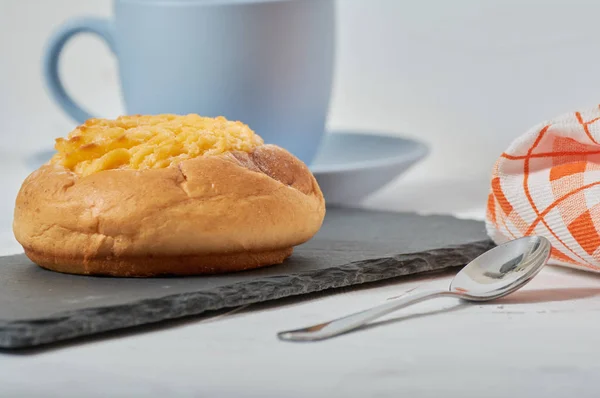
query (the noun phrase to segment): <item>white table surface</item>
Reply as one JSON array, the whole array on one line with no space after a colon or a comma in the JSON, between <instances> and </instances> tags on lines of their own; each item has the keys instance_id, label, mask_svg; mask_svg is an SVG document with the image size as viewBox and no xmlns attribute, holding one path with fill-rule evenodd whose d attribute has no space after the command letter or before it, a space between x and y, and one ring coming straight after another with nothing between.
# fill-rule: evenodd
<instances>
[{"instance_id":1,"label":"white table surface","mask_svg":"<svg viewBox=\"0 0 600 398\"><path fill-rule=\"evenodd\" d=\"M28 353L0 353L0 397L42 396L47 397L157 397L161 396L270 397L439 397L566 397L597 397L600 389L594 380L600 371L600 275L549 267L521 291L502 301L484 305L463 305L452 299L433 300L386 317L389 321L372 328L318 343L294 343L277 341L277 331L306 325L372 306L415 288L419 290L446 286L451 278L448 274L435 277L411 277L359 289L250 306L234 312L194 318L167 326L141 330L135 333L118 333ZM12 198L28 171L18 154L4 154L2 168L12 172L2 174L3 195L0 210L2 253L20 252L10 230ZM400 180L385 190L390 198L399 197L410 182Z\"/></svg>"}]
</instances>

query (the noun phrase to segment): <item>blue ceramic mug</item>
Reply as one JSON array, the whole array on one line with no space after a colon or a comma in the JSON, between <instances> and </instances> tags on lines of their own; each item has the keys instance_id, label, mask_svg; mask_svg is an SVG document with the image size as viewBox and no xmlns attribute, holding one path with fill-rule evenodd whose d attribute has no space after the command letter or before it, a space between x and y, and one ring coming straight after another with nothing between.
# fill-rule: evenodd
<instances>
[{"instance_id":1,"label":"blue ceramic mug","mask_svg":"<svg viewBox=\"0 0 600 398\"><path fill-rule=\"evenodd\" d=\"M127 114L196 113L206 116L223 116L246 123L269 143L277 144L289 150L306 163L311 162L324 133L330 98L334 59L335 29L335 0L114 0L114 20L84 18L67 21L51 38L46 51L44 62L45 77L50 93L67 114L80 123L93 116L72 99L66 91L58 72L59 57L67 41L79 33L93 33L103 38L118 60L122 93Z\"/></svg>"}]
</instances>

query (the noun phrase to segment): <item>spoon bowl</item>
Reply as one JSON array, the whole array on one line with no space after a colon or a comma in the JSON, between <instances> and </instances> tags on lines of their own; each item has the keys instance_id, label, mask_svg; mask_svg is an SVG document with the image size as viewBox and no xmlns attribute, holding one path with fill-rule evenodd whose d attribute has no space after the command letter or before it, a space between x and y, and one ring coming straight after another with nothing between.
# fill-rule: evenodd
<instances>
[{"instance_id":1,"label":"spoon bowl","mask_svg":"<svg viewBox=\"0 0 600 398\"><path fill-rule=\"evenodd\" d=\"M447 290L418 293L382 304L373 308L327 322L300 329L281 332L277 334L281 340L292 341L308 341L321 340L339 335L362 326L373 320L404 307L436 297L450 296L469 301L488 301L503 297L516 291L525 285L538 274L549 258L551 250L551 244L546 238L539 236L529 236L509 241L484 253L465 266L455 277Z\"/></svg>"},{"instance_id":2,"label":"spoon bowl","mask_svg":"<svg viewBox=\"0 0 600 398\"><path fill-rule=\"evenodd\" d=\"M509 241L484 253L472 261L457 274L450 284L450 291L461 295L463 299L471 301L486 301L503 297L521 288L539 273L549 258L551 248L551 244L546 238L538 236L531 236Z\"/></svg>"}]
</instances>

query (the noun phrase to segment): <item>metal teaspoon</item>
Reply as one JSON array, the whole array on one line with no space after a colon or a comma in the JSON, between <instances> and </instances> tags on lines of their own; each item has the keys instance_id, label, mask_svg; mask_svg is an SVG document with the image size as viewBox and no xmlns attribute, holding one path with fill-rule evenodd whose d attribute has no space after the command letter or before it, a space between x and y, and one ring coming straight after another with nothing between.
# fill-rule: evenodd
<instances>
[{"instance_id":1,"label":"metal teaspoon","mask_svg":"<svg viewBox=\"0 0 600 398\"><path fill-rule=\"evenodd\" d=\"M281 340L290 341L314 341L333 337L360 327L371 321L397 310L432 298L441 297L455 297L468 301L487 301L497 299L513 293L529 282L542 268L546 263L550 255L551 245L546 238L539 236L531 236L512 240L496 247L484 253L465 266L452 281L448 290L422 292L388 302L364 311L353 314L327 322L300 329L281 332L277 334Z\"/></svg>"}]
</instances>

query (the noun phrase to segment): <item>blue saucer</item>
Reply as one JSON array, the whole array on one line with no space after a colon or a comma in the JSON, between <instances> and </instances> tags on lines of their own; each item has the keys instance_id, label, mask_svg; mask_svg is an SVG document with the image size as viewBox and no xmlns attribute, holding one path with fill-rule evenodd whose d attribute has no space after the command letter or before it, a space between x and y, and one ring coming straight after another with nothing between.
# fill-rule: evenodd
<instances>
[{"instance_id":1,"label":"blue saucer","mask_svg":"<svg viewBox=\"0 0 600 398\"><path fill-rule=\"evenodd\" d=\"M429 150L425 144L401 137L359 132L333 131L325 136L320 149L310 168L317 180L328 204L357 204L362 200L399 176L428 154Z\"/></svg>"},{"instance_id":2,"label":"blue saucer","mask_svg":"<svg viewBox=\"0 0 600 398\"><path fill-rule=\"evenodd\" d=\"M335 131L325 135L320 149L310 168L317 180L328 204L357 204L363 199L384 186L406 171L412 166L428 154L428 148L422 143L404 138L369 133L355 132ZM35 154L27 159L26 163L32 170L39 167L50 159L55 151L44 151Z\"/></svg>"}]
</instances>

